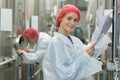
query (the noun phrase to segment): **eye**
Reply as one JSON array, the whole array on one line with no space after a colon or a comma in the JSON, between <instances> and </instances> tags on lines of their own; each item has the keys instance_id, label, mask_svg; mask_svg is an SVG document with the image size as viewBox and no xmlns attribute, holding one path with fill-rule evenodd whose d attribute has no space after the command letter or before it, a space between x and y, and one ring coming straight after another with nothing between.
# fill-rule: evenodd
<instances>
[{"instance_id":1,"label":"eye","mask_svg":"<svg viewBox=\"0 0 120 80\"><path fill-rule=\"evenodd\" d=\"M72 17L68 17L67 19L71 21L72 19Z\"/></svg>"},{"instance_id":2,"label":"eye","mask_svg":"<svg viewBox=\"0 0 120 80\"><path fill-rule=\"evenodd\" d=\"M76 18L71 17L67 17L67 20L71 21L75 21L73 22L78 23L78 19Z\"/></svg>"},{"instance_id":3,"label":"eye","mask_svg":"<svg viewBox=\"0 0 120 80\"><path fill-rule=\"evenodd\" d=\"M78 21L78 19L74 19L74 22L77 23Z\"/></svg>"}]
</instances>

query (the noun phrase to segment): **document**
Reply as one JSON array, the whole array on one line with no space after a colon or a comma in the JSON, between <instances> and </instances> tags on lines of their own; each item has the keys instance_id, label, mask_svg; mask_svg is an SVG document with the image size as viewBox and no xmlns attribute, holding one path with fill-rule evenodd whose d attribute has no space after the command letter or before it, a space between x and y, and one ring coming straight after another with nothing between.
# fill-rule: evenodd
<instances>
[{"instance_id":1,"label":"document","mask_svg":"<svg viewBox=\"0 0 120 80\"><path fill-rule=\"evenodd\" d=\"M111 27L112 21L112 16L111 18L108 14L107 16L104 16L103 21L103 23L99 26L101 27L99 36L98 36L97 40L99 40L101 36L101 35L106 34L110 27Z\"/></svg>"},{"instance_id":2,"label":"document","mask_svg":"<svg viewBox=\"0 0 120 80\"><path fill-rule=\"evenodd\" d=\"M112 20L113 20L110 14L103 16L99 15L101 16L97 16L97 24L96 22L97 26L94 33L93 34L91 41L93 42L98 41L99 41L99 40L103 35L107 33L110 28L112 24ZM99 12L100 12L100 11L99 10ZM98 13L98 12L97 11L97 13ZM101 12L101 14L102 14L102 13Z\"/></svg>"}]
</instances>

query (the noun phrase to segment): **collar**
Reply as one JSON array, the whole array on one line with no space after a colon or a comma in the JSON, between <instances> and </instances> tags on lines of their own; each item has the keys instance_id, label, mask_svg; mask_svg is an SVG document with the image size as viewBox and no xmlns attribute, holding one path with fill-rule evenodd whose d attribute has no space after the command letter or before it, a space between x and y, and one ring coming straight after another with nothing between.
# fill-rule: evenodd
<instances>
[{"instance_id":1,"label":"collar","mask_svg":"<svg viewBox=\"0 0 120 80\"><path fill-rule=\"evenodd\" d=\"M64 41L67 45L72 46L73 44L68 37L67 37L60 33L56 32L54 32L54 37L57 38L58 38ZM69 36L71 39L72 41L72 36L70 34Z\"/></svg>"}]
</instances>

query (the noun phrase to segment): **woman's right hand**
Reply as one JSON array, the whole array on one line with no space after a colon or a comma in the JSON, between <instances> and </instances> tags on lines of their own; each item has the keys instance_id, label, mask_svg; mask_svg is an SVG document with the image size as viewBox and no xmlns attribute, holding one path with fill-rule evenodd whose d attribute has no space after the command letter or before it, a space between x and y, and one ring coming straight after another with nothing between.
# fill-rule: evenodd
<instances>
[{"instance_id":1,"label":"woman's right hand","mask_svg":"<svg viewBox=\"0 0 120 80\"><path fill-rule=\"evenodd\" d=\"M23 54L24 50L20 49L18 49L17 52L19 55Z\"/></svg>"},{"instance_id":2,"label":"woman's right hand","mask_svg":"<svg viewBox=\"0 0 120 80\"><path fill-rule=\"evenodd\" d=\"M96 43L97 42L94 43L87 48L86 51L90 56L93 56L94 52L94 47Z\"/></svg>"},{"instance_id":3,"label":"woman's right hand","mask_svg":"<svg viewBox=\"0 0 120 80\"><path fill-rule=\"evenodd\" d=\"M30 52L30 49L29 48L25 48L24 51L26 52Z\"/></svg>"}]
</instances>

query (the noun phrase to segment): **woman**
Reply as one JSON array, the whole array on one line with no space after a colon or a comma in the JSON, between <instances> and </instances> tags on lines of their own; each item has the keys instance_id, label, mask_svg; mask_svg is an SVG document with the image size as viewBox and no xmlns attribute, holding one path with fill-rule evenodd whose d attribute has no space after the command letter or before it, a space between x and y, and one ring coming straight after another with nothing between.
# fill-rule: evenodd
<instances>
[{"instance_id":1,"label":"woman","mask_svg":"<svg viewBox=\"0 0 120 80\"><path fill-rule=\"evenodd\" d=\"M47 33L41 32L37 32L39 31L35 29L31 27L26 29L25 30L23 33L23 34L26 39L26 40L29 44L33 44L33 49L26 48L24 49L19 49L17 50L18 54L22 54L24 62L28 64L34 63L38 61L42 60L47 51L48 45L51 39L51 35L50 37Z\"/></svg>"},{"instance_id":2,"label":"woman","mask_svg":"<svg viewBox=\"0 0 120 80\"><path fill-rule=\"evenodd\" d=\"M43 66L44 80L82 80L84 77L92 75L97 72L100 71L101 71L101 66L100 62L96 60L93 56L94 52L94 47L96 43L96 42L88 46L84 45L79 39L75 37L70 35L70 32L72 32L80 20L81 16L81 13L79 9L72 5L68 4L66 5L64 5L59 12L56 18L56 27L58 28L58 32L56 32L55 31L54 36L48 48L47 54L45 56L43 62Z\"/></svg>"}]
</instances>

